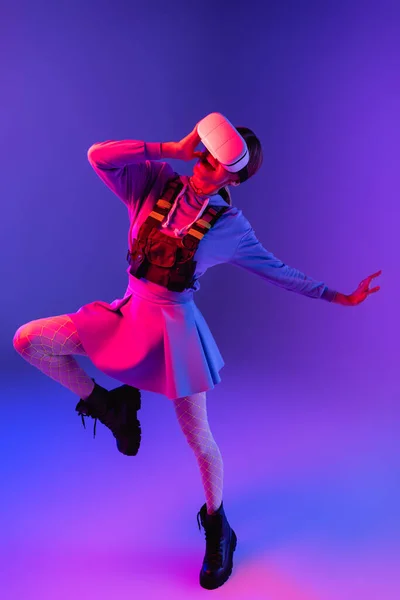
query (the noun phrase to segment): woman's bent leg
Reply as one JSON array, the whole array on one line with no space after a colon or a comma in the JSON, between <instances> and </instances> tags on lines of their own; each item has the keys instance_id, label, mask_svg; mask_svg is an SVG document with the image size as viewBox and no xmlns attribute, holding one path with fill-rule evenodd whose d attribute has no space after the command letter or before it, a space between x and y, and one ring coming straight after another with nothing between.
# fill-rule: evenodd
<instances>
[{"instance_id":1,"label":"woman's bent leg","mask_svg":"<svg viewBox=\"0 0 400 600\"><path fill-rule=\"evenodd\" d=\"M35 320L20 327L15 334L13 341L14 348L24 359L50 377L69 389L78 396L83 399L87 398L94 389L94 382L79 365L72 355L86 355L73 322L68 315L61 315L52 317Z\"/></svg>"}]
</instances>

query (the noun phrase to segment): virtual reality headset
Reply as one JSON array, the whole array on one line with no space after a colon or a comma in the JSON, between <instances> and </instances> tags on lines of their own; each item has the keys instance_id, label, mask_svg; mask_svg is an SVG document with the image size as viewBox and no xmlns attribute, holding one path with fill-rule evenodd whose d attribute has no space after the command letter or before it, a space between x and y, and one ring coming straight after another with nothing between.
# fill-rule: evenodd
<instances>
[{"instance_id":1,"label":"virtual reality headset","mask_svg":"<svg viewBox=\"0 0 400 600\"><path fill-rule=\"evenodd\" d=\"M197 131L203 144L214 158L219 161L226 170L238 174L241 182L245 181L248 177L247 167L249 160L249 153L247 145L244 139L226 117L219 113L211 113L200 121L197 126Z\"/></svg>"}]
</instances>

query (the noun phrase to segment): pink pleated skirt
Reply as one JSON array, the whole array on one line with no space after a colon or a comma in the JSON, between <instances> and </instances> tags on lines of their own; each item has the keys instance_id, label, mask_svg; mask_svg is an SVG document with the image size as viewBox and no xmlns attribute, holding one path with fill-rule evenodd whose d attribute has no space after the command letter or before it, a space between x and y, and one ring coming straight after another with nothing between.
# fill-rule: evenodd
<instances>
[{"instance_id":1,"label":"pink pleated skirt","mask_svg":"<svg viewBox=\"0 0 400 600\"><path fill-rule=\"evenodd\" d=\"M84 305L77 312L68 314L74 323L86 354L100 371L121 382L148 391L159 393L174 399L209 390L221 381L219 372L225 364L210 330L204 318L194 302L192 289L181 293L172 291L144 279L137 279L129 274L129 281L125 296L112 302L97 301Z\"/></svg>"}]
</instances>

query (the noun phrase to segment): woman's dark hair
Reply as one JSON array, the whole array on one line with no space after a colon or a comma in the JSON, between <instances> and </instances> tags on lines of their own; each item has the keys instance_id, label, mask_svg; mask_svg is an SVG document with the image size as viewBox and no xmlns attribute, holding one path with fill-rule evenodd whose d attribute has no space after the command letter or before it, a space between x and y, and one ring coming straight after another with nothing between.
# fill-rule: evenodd
<instances>
[{"instance_id":1,"label":"woman's dark hair","mask_svg":"<svg viewBox=\"0 0 400 600\"><path fill-rule=\"evenodd\" d=\"M232 205L231 196L229 191L228 186L221 188L218 192L219 195L230 205Z\"/></svg>"},{"instance_id":2,"label":"woman's dark hair","mask_svg":"<svg viewBox=\"0 0 400 600\"><path fill-rule=\"evenodd\" d=\"M261 143L253 131L246 127L238 126L236 129L244 139L247 145L249 152L249 161L247 165L248 178L252 177L257 172L261 166L263 161L263 153ZM230 206L232 204L230 192L227 185L226 187L220 189L219 193Z\"/></svg>"},{"instance_id":3,"label":"woman's dark hair","mask_svg":"<svg viewBox=\"0 0 400 600\"><path fill-rule=\"evenodd\" d=\"M249 152L249 161L247 167L248 174L248 178L252 177L259 169L261 167L263 160L263 155L261 143L253 131L248 128L244 127L236 127L236 129L244 139L247 145Z\"/></svg>"}]
</instances>

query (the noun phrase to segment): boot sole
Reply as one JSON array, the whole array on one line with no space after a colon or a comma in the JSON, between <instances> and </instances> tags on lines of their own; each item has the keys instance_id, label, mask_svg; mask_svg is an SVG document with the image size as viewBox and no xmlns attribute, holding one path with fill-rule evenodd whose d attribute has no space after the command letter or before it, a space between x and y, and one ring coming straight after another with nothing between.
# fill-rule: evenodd
<instances>
[{"instance_id":1,"label":"boot sole","mask_svg":"<svg viewBox=\"0 0 400 600\"><path fill-rule=\"evenodd\" d=\"M232 573L233 567L233 555L236 549L237 543L237 537L235 533L232 528L232 535L230 547L230 559L228 563L228 567L222 578L218 580L205 576L201 571L200 576L200 585L204 588L209 590L216 589L224 584L228 580Z\"/></svg>"}]
</instances>

